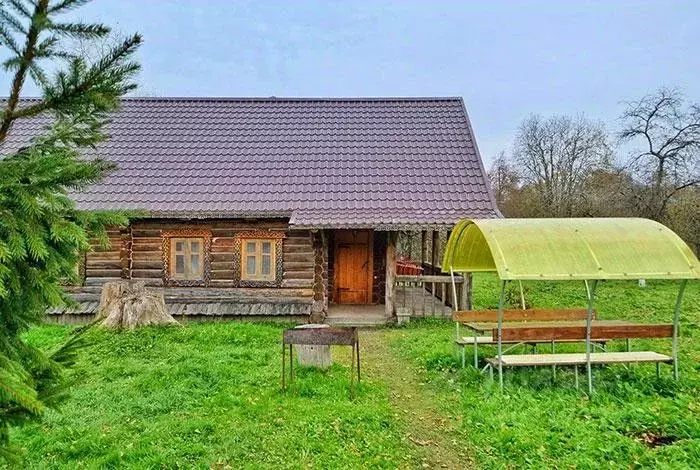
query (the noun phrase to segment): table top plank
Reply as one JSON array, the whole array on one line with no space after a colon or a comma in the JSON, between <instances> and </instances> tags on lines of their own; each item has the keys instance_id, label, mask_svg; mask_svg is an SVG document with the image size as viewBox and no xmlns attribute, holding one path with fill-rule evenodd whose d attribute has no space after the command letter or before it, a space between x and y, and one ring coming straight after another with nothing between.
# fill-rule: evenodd
<instances>
[{"instance_id":1,"label":"table top plank","mask_svg":"<svg viewBox=\"0 0 700 470\"><path fill-rule=\"evenodd\" d=\"M549 327L575 327L586 326L586 320L579 320L575 321L546 321L542 322L538 321L522 322L503 322L503 328L526 328ZM471 322L463 324L464 326L475 331L482 332L486 332L495 330L499 327L497 322ZM638 325L639 323L623 320L593 320L591 325L600 326L619 326Z\"/></svg>"}]
</instances>

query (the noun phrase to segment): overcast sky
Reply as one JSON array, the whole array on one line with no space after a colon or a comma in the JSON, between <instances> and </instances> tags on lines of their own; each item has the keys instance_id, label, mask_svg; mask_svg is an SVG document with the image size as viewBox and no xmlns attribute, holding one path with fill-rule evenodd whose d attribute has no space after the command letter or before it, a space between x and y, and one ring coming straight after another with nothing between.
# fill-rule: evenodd
<instances>
[{"instance_id":1,"label":"overcast sky","mask_svg":"<svg viewBox=\"0 0 700 470\"><path fill-rule=\"evenodd\" d=\"M125 33L140 31L146 39L139 56L143 66L139 96L463 96L486 161L509 144L520 121L530 113L584 113L615 128L622 101L638 98L659 86L681 86L688 97L700 102L700 1L543 1L539 2L366 0L348 1L99 0L77 11L81 18L104 22Z\"/></svg>"}]
</instances>

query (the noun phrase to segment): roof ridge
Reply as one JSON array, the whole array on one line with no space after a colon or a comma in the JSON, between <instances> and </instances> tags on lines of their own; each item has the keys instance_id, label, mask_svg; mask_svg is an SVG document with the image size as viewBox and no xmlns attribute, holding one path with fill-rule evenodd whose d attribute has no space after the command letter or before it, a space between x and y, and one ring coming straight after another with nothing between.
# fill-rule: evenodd
<instances>
[{"instance_id":1,"label":"roof ridge","mask_svg":"<svg viewBox=\"0 0 700 470\"><path fill-rule=\"evenodd\" d=\"M463 98L456 96L436 96L432 97L426 96L410 96L400 97L396 96L382 97L375 96L361 97L284 97L270 96L266 97L258 96L245 97L225 96L174 96L146 97L128 96L121 99L128 101L203 101L207 102L214 101L245 102L319 102L359 102L368 101L373 102L398 101L402 102L421 101L451 101L460 100Z\"/></svg>"},{"instance_id":2,"label":"roof ridge","mask_svg":"<svg viewBox=\"0 0 700 470\"><path fill-rule=\"evenodd\" d=\"M215 101L236 102L332 102L402 102L425 101L461 101L463 97L457 96L406 96L402 97L396 96L380 97L376 96L360 97L278 97L274 96L262 97L206 96L154 96L150 97L126 96L120 99L126 101L192 101L211 102ZM34 101L41 100L41 97L35 96L22 97L20 101ZM7 97L0 96L0 101L6 100Z\"/></svg>"}]
</instances>

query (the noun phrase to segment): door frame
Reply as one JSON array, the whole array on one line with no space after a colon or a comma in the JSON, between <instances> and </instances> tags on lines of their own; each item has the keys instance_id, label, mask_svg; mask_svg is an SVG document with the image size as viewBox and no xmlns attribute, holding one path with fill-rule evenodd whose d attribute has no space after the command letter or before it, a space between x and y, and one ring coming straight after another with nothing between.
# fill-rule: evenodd
<instances>
[{"instance_id":1,"label":"door frame","mask_svg":"<svg viewBox=\"0 0 700 470\"><path fill-rule=\"evenodd\" d=\"M339 229L334 232L333 243L334 256L333 265L333 302L340 305L354 305L352 304L342 304L338 301L340 296L338 295L339 283L339 262L338 251L339 238L336 234L343 232L364 232L368 233L368 264L367 287L367 301L362 304L354 304L357 305L369 305L373 304L374 254L374 229Z\"/></svg>"}]
</instances>

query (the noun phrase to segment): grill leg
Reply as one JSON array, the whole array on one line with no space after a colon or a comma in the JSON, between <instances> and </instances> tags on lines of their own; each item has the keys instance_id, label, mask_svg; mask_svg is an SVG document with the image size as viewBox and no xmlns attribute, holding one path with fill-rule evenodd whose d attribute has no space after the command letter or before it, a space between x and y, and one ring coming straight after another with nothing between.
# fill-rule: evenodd
<instances>
[{"instance_id":1,"label":"grill leg","mask_svg":"<svg viewBox=\"0 0 700 470\"><path fill-rule=\"evenodd\" d=\"M286 388L286 385L285 381L286 377L286 346L283 341L282 348L282 388L283 392Z\"/></svg>"}]
</instances>

